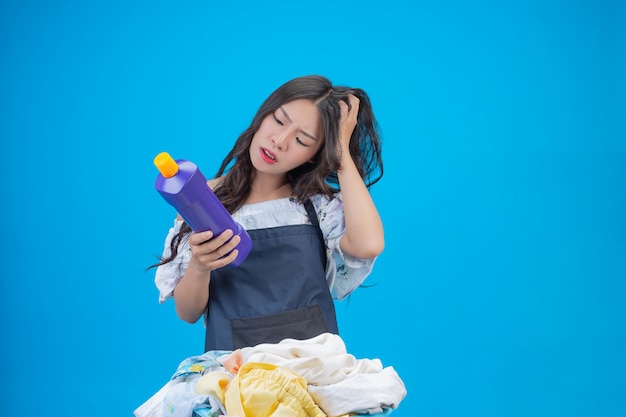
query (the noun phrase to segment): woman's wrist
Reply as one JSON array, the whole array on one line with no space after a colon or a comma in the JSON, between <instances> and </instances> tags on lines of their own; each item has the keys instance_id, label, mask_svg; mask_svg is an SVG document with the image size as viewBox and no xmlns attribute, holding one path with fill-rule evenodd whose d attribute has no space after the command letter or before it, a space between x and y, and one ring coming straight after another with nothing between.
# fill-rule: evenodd
<instances>
[{"instance_id":1,"label":"woman's wrist","mask_svg":"<svg viewBox=\"0 0 626 417\"><path fill-rule=\"evenodd\" d=\"M204 282L210 280L211 270L203 265L201 262L192 257L190 261L185 275L191 275L195 281L200 281Z\"/></svg>"},{"instance_id":2,"label":"woman's wrist","mask_svg":"<svg viewBox=\"0 0 626 417\"><path fill-rule=\"evenodd\" d=\"M337 173L341 173L352 169L358 172L358 170L354 161L352 158L350 153L348 149L345 149L341 151L340 166Z\"/></svg>"}]
</instances>

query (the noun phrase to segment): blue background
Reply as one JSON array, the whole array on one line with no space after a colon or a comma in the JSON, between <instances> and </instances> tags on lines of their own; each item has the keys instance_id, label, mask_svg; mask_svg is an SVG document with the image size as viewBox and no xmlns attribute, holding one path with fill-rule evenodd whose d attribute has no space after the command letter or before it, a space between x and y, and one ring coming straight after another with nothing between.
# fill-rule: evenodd
<instances>
[{"instance_id":1,"label":"blue background","mask_svg":"<svg viewBox=\"0 0 626 417\"><path fill-rule=\"evenodd\" d=\"M377 358L398 371L409 393L393 416L626 416L626 81L626 11L623 2L597 1L335 1L298 2L38 1L2 2L0 9L0 127L2 163L1 280L3 415L23 415L32 406L49 416L128 416L166 382L182 359L202 352L202 324L189 325L176 318L172 301L159 306L152 271L144 271L158 253L175 213L152 188L156 173L151 159L164 149L178 158L193 159L208 176L213 175L238 134L246 127L263 99L283 82L300 75L322 73L336 83L362 87L369 92L384 135L385 178L371 190L385 223L387 245L365 287L337 306L342 333L349 351L358 357Z\"/></svg>"}]
</instances>

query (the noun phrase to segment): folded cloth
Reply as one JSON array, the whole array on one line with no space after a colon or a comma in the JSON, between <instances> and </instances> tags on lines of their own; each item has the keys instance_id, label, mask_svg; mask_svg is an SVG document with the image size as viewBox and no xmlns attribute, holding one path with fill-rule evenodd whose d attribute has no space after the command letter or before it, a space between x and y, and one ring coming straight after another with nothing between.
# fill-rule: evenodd
<instances>
[{"instance_id":1,"label":"folded cloth","mask_svg":"<svg viewBox=\"0 0 626 417\"><path fill-rule=\"evenodd\" d=\"M218 399L223 405L224 401L224 394L228 385L231 381L233 377L232 375L224 372L215 371L213 372L209 372L205 374L196 381L195 390L196 393L202 395L211 395Z\"/></svg>"},{"instance_id":2,"label":"folded cloth","mask_svg":"<svg viewBox=\"0 0 626 417\"><path fill-rule=\"evenodd\" d=\"M395 409L406 395L406 388L393 367L383 367L380 359L358 359L347 353L345 345L340 336L328 332L312 338L304 340L286 339L274 344L267 343L240 349L244 363L257 362L274 364L298 374L308 382L308 390L319 407L329 416L337 416L350 413L374 414L383 412L383 409Z\"/></svg>"},{"instance_id":3,"label":"folded cloth","mask_svg":"<svg viewBox=\"0 0 626 417\"><path fill-rule=\"evenodd\" d=\"M225 371L220 359L226 355L230 355L232 351L210 351L201 355L188 357L182 361L169 381L151 397L134 411L134 417L162 417L177 416L189 417L194 413L212 416L224 413L222 402L215 396L195 393L195 381L205 373Z\"/></svg>"},{"instance_id":4,"label":"folded cloth","mask_svg":"<svg viewBox=\"0 0 626 417\"><path fill-rule=\"evenodd\" d=\"M373 417L386 416L397 407L406 394L405 386L392 367L383 367L380 359L358 359L347 353L343 340L337 335L326 333L307 340L286 339L276 344L263 344L234 351L212 351L185 359L167 384L134 412L136 417L146 417L187 416L193 413L207 417L214 417L228 410L229 414L241 417L326 416L337 417L349 414L369 414ZM258 414L259 410L268 410L275 414ZM301 412L306 414L293 414L293 407Z\"/></svg>"},{"instance_id":5,"label":"folded cloth","mask_svg":"<svg viewBox=\"0 0 626 417\"><path fill-rule=\"evenodd\" d=\"M405 395L406 391L398 376L391 366L383 369L378 373L354 374L335 384L317 386L309 385L308 390L318 406L330 416L336 416L355 413L362 414L372 414L383 413L396 408Z\"/></svg>"},{"instance_id":6,"label":"folded cloth","mask_svg":"<svg viewBox=\"0 0 626 417\"><path fill-rule=\"evenodd\" d=\"M304 340L290 339L285 339L277 343L266 343L241 349L244 363L252 361L270 363L285 367L297 373L305 378L309 384L320 385L332 384L342 381L350 374L375 373L382 371L382 365L380 359L363 359L357 360L353 355L347 354L346 347L340 336L329 333L324 333L313 338Z\"/></svg>"},{"instance_id":7,"label":"folded cloth","mask_svg":"<svg viewBox=\"0 0 626 417\"><path fill-rule=\"evenodd\" d=\"M222 404L218 399L211 395L198 395L195 391L196 377L180 382L174 385L163 400L162 417L190 417L194 415L194 412L202 410L207 415L214 417L221 415L225 412Z\"/></svg>"},{"instance_id":8,"label":"folded cloth","mask_svg":"<svg viewBox=\"0 0 626 417\"><path fill-rule=\"evenodd\" d=\"M141 405L134 411L134 417L162 417L163 405L163 401L167 394L171 391L178 381L170 380L146 401Z\"/></svg>"},{"instance_id":9,"label":"folded cloth","mask_svg":"<svg viewBox=\"0 0 626 417\"><path fill-rule=\"evenodd\" d=\"M275 365L262 363L248 362L241 367L235 377L228 385L225 392L225 407L229 414L244 417L327 417L316 404L307 390L307 383L303 378L288 370Z\"/></svg>"}]
</instances>

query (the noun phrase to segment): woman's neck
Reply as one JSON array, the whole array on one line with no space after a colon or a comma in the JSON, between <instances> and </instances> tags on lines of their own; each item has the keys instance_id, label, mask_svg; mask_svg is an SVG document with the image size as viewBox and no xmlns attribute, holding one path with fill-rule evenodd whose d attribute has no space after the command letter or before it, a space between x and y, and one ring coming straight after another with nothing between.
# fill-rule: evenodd
<instances>
[{"instance_id":1,"label":"woman's neck","mask_svg":"<svg viewBox=\"0 0 626 417\"><path fill-rule=\"evenodd\" d=\"M293 194L293 188L286 177L278 178L269 178L261 176L262 177L257 176L252 183L250 193L246 200L246 204L249 204L278 199L291 197Z\"/></svg>"}]
</instances>

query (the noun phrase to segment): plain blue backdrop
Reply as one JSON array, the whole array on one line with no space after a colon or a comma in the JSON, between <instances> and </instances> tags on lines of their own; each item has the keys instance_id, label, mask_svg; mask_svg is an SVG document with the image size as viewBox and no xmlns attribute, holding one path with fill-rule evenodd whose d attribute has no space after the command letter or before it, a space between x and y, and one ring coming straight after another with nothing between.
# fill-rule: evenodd
<instances>
[{"instance_id":1,"label":"plain blue backdrop","mask_svg":"<svg viewBox=\"0 0 626 417\"><path fill-rule=\"evenodd\" d=\"M3 1L0 7L1 248L2 415L128 416L166 382L182 359L202 352L202 324L189 325L176 318L172 301L159 306L153 271L144 271L159 253L175 213L154 190L154 156L161 151L195 162L210 177L265 97L288 78L315 73L368 91L383 132L384 179L371 189L385 224L387 245L365 287L337 305L341 332L351 353L360 358L378 358L399 372L409 393L393 416L626 416L626 63L625 6L617 1L339 1L294 2L54 1Z\"/></svg>"}]
</instances>

